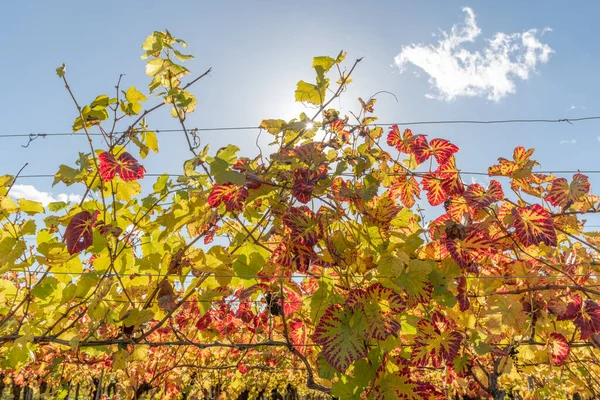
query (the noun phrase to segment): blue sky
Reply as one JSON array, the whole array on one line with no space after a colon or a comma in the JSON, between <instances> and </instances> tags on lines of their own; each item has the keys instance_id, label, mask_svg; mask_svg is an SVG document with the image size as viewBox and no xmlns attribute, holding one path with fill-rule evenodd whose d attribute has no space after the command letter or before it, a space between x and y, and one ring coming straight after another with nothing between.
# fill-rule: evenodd
<instances>
[{"instance_id":1,"label":"blue sky","mask_svg":"<svg viewBox=\"0 0 600 400\"><path fill-rule=\"evenodd\" d=\"M0 29L3 34L3 61L0 65L4 94L0 99L3 119L0 134L68 132L77 113L53 69L66 62L69 81L80 103L89 103L97 94L113 94L118 74L125 73L123 87L147 85L140 45L153 30L169 29L175 36L185 39L196 58L186 64L197 75L212 67L213 72L193 88L199 100L197 111L187 119L189 127L256 126L264 118L292 118L304 109L293 101L296 81L314 78L310 66L313 55L336 55L342 49L348 52L348 60L364 57L354 76L355 82L339 105L347 109L357 109L356 99L384 89L397 95L398 103L390 96L380 96L375 110L381 122L458 119L567 118L600 114L600 79L600 53L598 49L600 3L590 0L575 3L560 1L374 1L286 1L264 0L206 2L181 0L171 7L168 2L123 0L99 2L57 1L0 2ZM535 156L545 170L598 169L600 121L570 124L469 126L463 125L439 125L414 128L415 132L448 139L459 145L458 168L482 172L500 156L509 157L516 145L537 148ZM0 174L15 174L25 162L29 163L23 174L53 174L60 164L73 164L79 151L88 151L84 138L77 136L39 139L24 149L25 138L0 138ZM505 72L507 67L493 68L488 59L476 59L480 69L470 76L450 76L447 59L435 66L425 65L432 60L431 46L437 47L445 32L453 38L453 25L458 36L474 36L458 44L450 55L484 53L497 33L504 33L516 50L506 57L496 52L491 55L498 63L527 70L527 80L508 75L514 86L514 93L505 93L487 76ZM183 160L189 158L182 134L167 133L159 135L161 154L143 161L149 173L180 172ZM256 131L206 132L201 139L215 150L229 142L237 144L247 156L255 154ZM538 51L534 68L518 64L516 60L527 51L521 41L523 33L536 28L535 39L550 50L544 63ZM55 195L77 191L71 188L51 187L52 179L24 179L18 182ZM148 120L154 129L178 128L177 122L164 110ZM402 74L394 59L411 46L423 51L409 53ZM461 85L455 79L484 83L479 89L467 86L464 91L478 92L476 96L461 95ZM452 97L444 92L449 82L455 85ZM473 12L471 23L462 7L469 7ZM490 99L490 86L502 94ZM428 72L439 77L437 88ZM600 184L600 179L592 177L593 189Z\"/></svg>"}]
</instances>

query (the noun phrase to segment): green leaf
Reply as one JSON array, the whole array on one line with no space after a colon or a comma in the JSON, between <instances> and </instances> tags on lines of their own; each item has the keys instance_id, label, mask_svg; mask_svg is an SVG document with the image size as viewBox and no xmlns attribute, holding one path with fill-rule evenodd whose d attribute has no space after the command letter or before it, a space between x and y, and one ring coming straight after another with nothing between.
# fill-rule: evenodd
<instances>
[{"instance_id":1,"label":"green leaf","mask_svg":"<svg viewBox=\"0 0 600 400\"><path fill-rule=\"evenodd\" d=\"M331 68L332 66L336 64L336 60L328 56L320 56L318 57L314 57L312 67L316 69L319 68L323 70L321 71L328 72Z\"/></svg>"},{"instance_id":2,"label":"green leaf","mask_svg":"<svg viewBox=\"0 0 600 400\"><path fill-rule=\"evenodd\" d=\"M9 214L17 212L19 209L12 198L4 196L0 198L0 210L1 210L5 213Z\"/></svg>"},{"instance_id":3,"label":"green leaf","mask_svg":"<svg viewBox=\"0 0 600 400\"><path fill-rule=\"evenodd\" d=\"M397 285L401 288L405 290L408 295L408 304L413 304L425 302L429 298L431 291L431 287L429 284L429 274L432 270L432 266L431 262L412 259L409 264L396 280Z\"/></svg>"},{"instance_id":4,"label":"green leaf","mask_svg":"<svg viewBox=\"0 0 600 400\"><path fill-rule=\"evenodd\" d=\"M279 119L267 119L269 120L265 120L261 121L260 128L265 130L269 133L274 135L281 132L287 124L285 120Z\"/></svg>"},{"instance_id":5,"label":"green leaf","mask_svg":"<svg viewBox=\"0 0 600 400\"><path fill-rule=\"evenodd\" d=\"M161 72L163 69L163 65L165 60L161 59L154 59L147 62L146 67L146 74L149 76L154 76Z\"/></svg>"},{"instance_id":6,"label":"green leaf","mask_svg":"<svg viewBox=\"0 0 600 400\"><path fill-rule=\"evenodd\" d=\"M164 33L155 31L150 35L146 38L142 45L142 49L146 51L146 54L142 55L141 59L145 59L149 56L153 54L158 53L163 50L164 40L163 42Z\"/></svg>"},{"instance_id":7,"label":"green leaf","mask_svg":"<svg viewBox=\"0 0 600 400\"><path fill-rule=\"evenodd\" d=\"M336 370L343 373L349 367L351 363L359 359L366 357L367 351L364 341L366 333L366 320L362 314L357 309L350 307L343 307L337 303L328 308L316 327L313 337L314 342L323 346L323 354L328 363L333 366Z\"/></svg>"},{"instance_id":8,"label":"green leaf","mask_svg":"<svg viewBox=\"0 0 600 400\"><path fill-rule=\"evenodd\" d=\"M43 300L49 297L57 288L59 282L57 278L51 276L47 276L38 284L31 290L31 294L36 297Z\"/></svg>"},{"instance_id":9,"label":"green leaf","mask_svg":"<svg viewBox=\"0 0 600 400\"><path fill-rule=\"evenodd\" d=\"M238 256L236 260L233 264L233 269L238 277L245 279L252 278L265 266L265 259L269 257L269 253L263 248L253 243L245 242L236 253Z\"/></svg>"},{"instance_id":10,"label":"green leaf","mask_svg":"<svg viewBox=\"0 0 600 400\"><path fill-rule=\"evenodd\" d=\"M36 232L36 228L37 230L36 224L34 220L28 220L22 225L21 230L21 234L25 236L26 235L34 235Z\"/></svg>"},{"instance_id":11,"label":"green leaf","mask_svg":"<svg viewBox=\"0 0 600 400\"><path fill-rule=\"evenodd\" d=\"M109 96L105 95L100 95L95 98L95 99L90 105L91 108L97 110L102 109L108 107L108 105L114 103L115 99L110 99Z\"/></svg>"},{"instance_id":12,"label":"green leaf","mask_svg":"<svg viewBox=\"0 0 600 400\"><path fill-rule=\"evenodd\" d=\"M163 174L157 178L157 180L153 187L155 193L161 193L166 189L169 178L168 174Z\"/></svg>"},{"instance_id":13,"label":"green leaf","mask_svg":"<svg viewBox=\"0 0 600 400\"><path fill-rule=\"evenodd\" d=\"M69 203L63 201L60 201L56 202L52 202L48 204L48 210L52 212L57 212L65 209L68 207Z\"/></svg>"},{"instance_id":14,"label":"green leaf","mask_svg":"<svg viewBox=\"0 0 600 400\"><path fill-rule=\"evenodd\" d=\"M195 59L193 55L189 55L183 54L179 51L175 49L172 49L173 53L179 60L183 61L191 59Z\"/></svg>"},{"instance_id":15,"label":"green leaf","mask_svg":"<svg viewBox=\"0 0 600 400\"><path fill-rule=\"evenodd\" d=\"M12 269L15 267L15 263L23 254L27 248L26 242L23 240L18 240L14 238L10 237L6 237L0 241L0 273L2 273Z\"/></svg>"},{"instance_id":16,"label":"green leaf","mask_svg":"<svg viewBox=\"0 0 600 400\"><path fill-rule=\"evenodd\" d=\"M136 103L146 101L147 99L145 95L137 90L135 86L131 86L125 93L125 97L128 102L132 103Z\"/></svg>"},{"instance_id":17,"label":"green leaf","mask_svg":"<svg viewBox=\"0 0 600 400\"><path fill-rule=\"evenodd\" d=\"M128 315L123 321L123 325L129 327L133 326L135 330L142 324L150 321L155 314L150 310L145 310L131 309Z\"/></svg>"},{"instance_id":18,"label":"green leaf","mask_svg":"<svg viewBox=\"0 0 600 400\"><path fill-rule=\"evenodd\" d=\"M66 72L66 65L64 62L60 67L56 68L56 74L57 74L59 78L63 78Z\"/></svg>"},{"instance_id":19,"label":"green leaf","mask_svg":"<svg viewBox=\"0 0 600 400\"><path fill-rule=\"evenodd\" d=\"M34 215L38 213L42 213L45 211L43 205L39 202L30 200L23 198L19 198L18 201L19 207L21 210L29 215Z\"/></svg>"},{"instance_id":20,"label":"green leaf","mask_svg":"<svg viewBox=\"0 0 600 400\"><path fill-rule=\"evenodd\" d=\"M227 145L229 146L219 149L214 159L209 163L211 172L217 184L233 183L240 186L245 184L245 177L240 173L236 171L232 171L230 167L237 159L237 153L240 149L236 146L232 145Z\"/></svg>"},{"instance_id":21,"label":"green leaf","mask_svg":"<svg viewBox=\"0 0 600 400\"><path fill-rule=\"evenodd\" d=\"M324 87L319 88L317 85L307 83L302 80L298 82L296 91L295 92L295 100L298 102L305 102L310 103L316 105L321 105L325 100L326 94L325 92L326 88Z\"/></svg>"},{"instance_id":22,"label":"green leaf","mask_svg":"<svg viewBox=\"0 0 600 400\"><path fill-rule=\"evenodd\" d=\"M319 353L317 360L317 367L318 375L321 379L325 379L330 380L334 378L337 371L329 364L325 358L322 353Z\"/></svg>"}]
</instances>

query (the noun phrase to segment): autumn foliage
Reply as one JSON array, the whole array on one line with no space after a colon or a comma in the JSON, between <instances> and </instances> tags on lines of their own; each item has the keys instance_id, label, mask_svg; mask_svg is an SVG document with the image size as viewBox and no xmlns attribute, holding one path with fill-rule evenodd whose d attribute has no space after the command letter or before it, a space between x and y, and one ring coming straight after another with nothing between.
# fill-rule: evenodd
<instances>
[{"instance_id":1,"label":"autumn foliage","mask_svg":"<svg viewBox=\"0 0 600 400\"><path fill-rule=\"evenodd\" d=\"M197 132L186 127L186 115L194 111L197 101L188 88L207 74L192 80L182 62L192 57L180 52L185 43L166 32L154 32L143 44L149 95L155 95L153 106L145 107L146 95L132 87L113 97L101 95L88 105L76 104L75 134L88 136L90 147L73 166L60 165L54 183L79 186L84 194L80 203L55 202L48 205L9 197L16 176L0 177L0 344L0 376L7 383L47 390L50 399L73 390L74 384L93 385L109 398L139 398L146 393L159 398L233 398L294 389L345 399L440 399L460 396L467 398L567 398L575 393L592 397L600 393L600 383L592 377L600 373L596 349L600 342L600 293L597 289L599 235L585 229L585 214L597 212L600 199L591 194L587 176L579 173L569 178L536 172L535 150L519 147L487 170L490 178L467 184L460 171L459 147L444 138L434 138L397 126L377 126L376 98L360 99L351 119L333 108L334 100L343 94L359 61L345 68L344 55L314 58L315 83L299 81L295 97L313 113L292 120L266 119L259 128L271 137L271 147L254 158L239 157L233 144L215 151L197 146ZM190 152L180 176L147 176L143 160L158 149L159 136L146 125L147 115L169 107ZM92 140L91 132L100 132L102 141ZM66 85L65 68L56 71Z\"/></svg>"}]
</instances>

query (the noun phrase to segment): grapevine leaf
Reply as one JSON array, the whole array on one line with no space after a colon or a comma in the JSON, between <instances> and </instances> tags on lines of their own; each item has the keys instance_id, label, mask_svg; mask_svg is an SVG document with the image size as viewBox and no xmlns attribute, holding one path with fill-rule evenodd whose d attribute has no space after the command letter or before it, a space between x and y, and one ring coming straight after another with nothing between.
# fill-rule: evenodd
<instances>
[{"instance_id":1,"label":"grapevine leaf","mask_svg":"<svg viewBox=\"0 0 600 400\"><path fill-rule=\"evenodd\" d=\"M248 195L247 189L245 187L232 184L217 185L213 187L211 194L208 196L208 204L212 207L217 207L224 202L227 212L238 211L242 210L245 201Z\"/></svg>"},{"instance_id":2,"label":"grapevine leaf","mask_svg":"<svg viewBox=\"0 0 600 400\"><path fill-rule=\"evenodd\" d=\"M323 347L323 354L328 363L340 372L344 372L349 367L351 363L367 356L367 350L363 341L366 333L366 327L365 318L359 310L349 307L343 307L337 303L327 308L316 327L313 337L314 342Z\"/></svg>"},{"instance_id":3,"label":"grapevine leaf","mask_svg":"<svg viewBox=\"0 0 600 400\"><path fill-rule=\"evenodd\" d=\"M515 208L511 209L517 236L525 246L538 245L543 243L549 246L556 246L557 242L556 234L552 217L540 204L535 204L531 206L519 208Z\"/></svg>"},{"instance_id":4,"label":"grapevine leaf","mask_svg":"<svg viewBox=\"0 0 600 400\"><path fill-rule=\"evenodd\" d=\"M561 334L556 332L550 333L550 339L548 343L550 347L551 358L554 365L561 365L565 361L568 356L570 351L570 347L568 342L566 338Z\"/></svg>"},{"instance_id":5,"label":"grapevine leaf","mask_svg":"<svg viewBox=\"0 0 600 400\"><path fill-rule=\"evenodd\" d=\"M445 191L442 186L442 178L432 173L426 173L421 182L424 190L427 191L427 198L431 206L436 206L441 204L447 199L447 195Z\"/></svg>"},{"instance_id":6,"label":"grapevine leaf","mask_svg":"<svg viewBox=\"0 0 600 400\"><path fill-rule=\"evenodd\" d=\"M99 170L100 176L103 181L110 181L114 178L116 174L119 174L120 178L125 181L130 181L143 178L146 171L144 167L139 164L136 159L127 152L124 152L116 159L111 153L103 152L98 155L99 163Z\"/></svg>"},{"instance_id":7,"label":"grapevine leaf","mask_svg":"<svg viewBox=\"0 0 600 400\"><path fill-rule=\"evenodd\" d=\"M445 362L451 362L458 353L463 337L462 333L456 331L454 323L439 312L435 311L430 319L423 319L418 323L417 328L418 332L415 338L415 346L411 355L411 361L417 365L426 366L430 359L434 367L439 367Z\"/></svg>"},{"instance_id":8,"label":"grapevine leaf","mask_svg":"<svg viewBox=\"0 0 600 400\"><path fill-rule=\"evenodd\" d=\"M365 290L360 289L354 290L350 293L345 305L354 308L359 307L362 311L366 319L368 337L380 340L384 340L391 335L397 335L400 329L400 323L396 321L395 315L404 311L406 307L405 303L401 296L392 289L384 287L379 283L374 283Z\"/></svg>"},{"instance_id":9,"label":"grapevine leaf","mask_svg":"<svg viewBox=\"0 0 600 400\"><path fill-rule=\"evenodd\" d=\"M401 137L399 129L397 125L393 125L390 130L387 137L387 144L396 148L400 152L407 154L412 154L416 140L423 135L413 135L411 129L406 129Z\"/></svg>"},{"instance_id":10,"label":"grapevine leaf","mask_svg":"<svg viewBox=\"0 0 600 400\"><path fill-rule=\"evenodd\" d=\"M501 201L505 197L501 186L499 182L492 179L487 189L484 189L480 184L473 184L468 187L464 195L466 202L470 207L477 208L481 208L486 207L495 202Z\"/></svg>"},{"instance_id":11,"label":"grapevine leaf","mask_svg":"<svg viewBox=\"0 0 600 400\"><path fill-rule=\"evenodd\" d=\"M70 255L83 251L92 245L93 237L93 224L98 212L94 213L93 217L88 211L82 211L74 216L69 223L66 229L64 237L67 249Z\"/></svg>"},{"instance_id":12,"label":"grapevine leaf","mask_svg":"<svg viewBox=\"0 0 600 400\"><path fill-rule=\"evenodd\" d=\"M418 183L414 177L408 177L405 175L399 175L395 179L390 187L390 195L395 198L399 197L402 203L405 207L410 208L415 204L415 197L420 198L420 187Z\"/></svg>"},{"instance_id":13,"label":"grapevine leaf","mask_svg":"<svg viewBox=\"0 0 600 400\"><path fill-rule=\"evenodd\" d=\"M590 189L590 184L587 176L578 173L573 176L574 177L570 185L566 178L557 178L553 180L549 191L545 199L547 201L554 206L567 207L574 202L580 199L588 193Z\"/></svg>"},{"instance_id":14,"label":"grapevine leaf","mask_svg":"<svg viewBox=\"0 0 600 400\"><path fill-rule=\"evenodd\" d=\"M443 165L445 163L459 150L457 146L444 139L438 139L440 138L433 139L428 143L423 136L415 141L415 144L413 148L413 153L417 162L420 164L428 159L432 156L435 158L439 165Z\"/></svg>"},{"instance_id":15,"label":"grapevine leaf","mask_svg":"<svg viewBox=\"0 0 600 400\"><path fill-rule=\"evenodd\" d=\"M431 296L432 288L429 282L428 274L433 270L430 262L413 259L411 259L405 270L400 274L396 280L397 285L401 288L405 290L408 296L408 305L410 306L419 303L424 303Z\"/></svg>"}]
</instances>

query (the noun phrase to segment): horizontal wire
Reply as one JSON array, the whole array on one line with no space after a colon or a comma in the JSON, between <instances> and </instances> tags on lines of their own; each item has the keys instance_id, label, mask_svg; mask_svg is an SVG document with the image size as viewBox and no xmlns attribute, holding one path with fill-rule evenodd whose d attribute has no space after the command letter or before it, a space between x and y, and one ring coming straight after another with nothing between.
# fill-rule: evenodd
<instances>
[{"instance_id":1,"label":"horizontal wire","mask_svg":"<svg viewBox=\"0 0 600 400\"><path fill-rule=\"evenodd\" d=\"M450 279L457 279L463 277L467 279L501 279L505 280L512 279L556 279L576 277L600 278L600 274L566 274L564 275L514 275L496 276L492 275L476 276L458 276ZM132 277L132 279L140 277L182 277L178 274L132 273L128 274L124 273L113 273L105 274L101 272L93 271L76 272L58 271L49 271L48 274L81 276L86 275L99 275L109 277ZM302 279L306 278L321 279L337 279L337 276L319 275L242 275L220 274L210 274L209 277L222 278L261 279ZM355 274L343 275L344 278L361 278L384 279L398 279L398 277L381 275ZM29 271L10 269L4 271L4 273L11 272L26 273L32 275L45 274L46 270L38 271ZM186 278L191 278L191 276L186 276Z\"/></svg>"},{"instance_id":2,"label":"horizontal wire","mask_svg":"<svg viewBox=\"0 0 600 400\"><path fill-rule=\"evenodd\" d=\"M533 173L546 174L574 174L578 173L585 174L600 174L600 170L541 170L539 171L532 171ZM444 172L445 175L455 174L462 175L473 175L490 176L489 172L461 171L456 171L454 172ZM168 173L145 173L144 177L158 177L162 176L175 177L186 177L186 174ZM25 175L19 175L18 178L54 178L57 176L53 174L29 174ZM389 176L404 176L406 173L388 173ZM414 171L415 174L426 174L430 171ZM343 173L338 176L355 176L351 173ZM491 176L495 178L502 178L505 176ZM264 182L267 184L270 182Z\"/></svg>"},{"instance_id":3,"label":"horizontal wire","mask_svg":"<svg viewBox=\"0 0 600 400\"><path fill-rule=\"evenodd\" d=\"M431 125L468 124L480 124L484 125L499 124L540 123L569 123L596 120L600 120L600 116L586 116L588 117L572 118L546 119L517 119L495 120L442 120L420 121L408 121L389 123L380 123L368 124L368 126L386 126L401 125L405 126L424 125ZM187 132L204 132L246 130L262 129L258 126L236 126L234 127L218 127L208 128L204 127L192 128L187 128ZM54 133L14 133L0 134L0 138L5 137L41 137L41 138L53 136L72 136L77 134L73 132L56 132ZM158 133L183 132L185 129L147 129L150 131ZM112 134L123 134L130 131L116 131ZM90 133L89 136L102 136L102 133ZM346 126L354 126L351 123ZM86 137L82 134L78 136Z\"/></svg>"}]
</instances>

